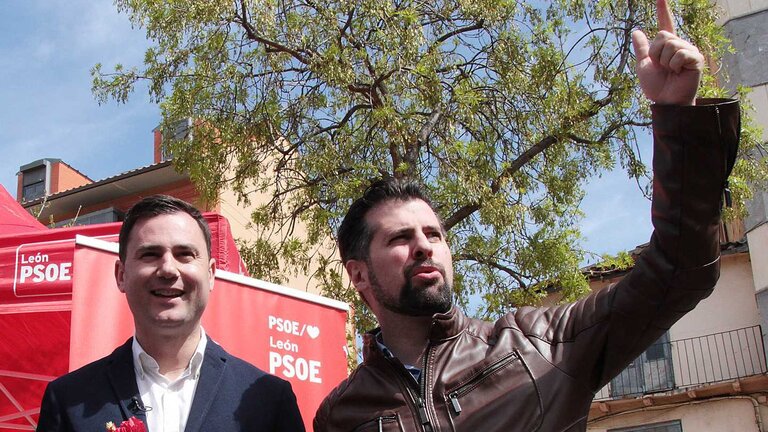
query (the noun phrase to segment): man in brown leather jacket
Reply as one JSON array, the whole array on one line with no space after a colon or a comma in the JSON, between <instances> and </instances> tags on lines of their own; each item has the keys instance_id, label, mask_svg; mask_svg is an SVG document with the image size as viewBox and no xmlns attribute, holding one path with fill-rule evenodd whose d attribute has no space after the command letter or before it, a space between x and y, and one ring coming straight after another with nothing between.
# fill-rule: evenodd
<instances>
[{"instance_id":1,"label":"man in brown leather jacket","mask_svg":"<svg viewBox=\"0 0 768 432\"><path fill-rule=\"evenodd\" d=\"M364 362L323 401L314 421L315 431L584 431L591 400L598 391L678 320L711 292L719 276L719 224L722 191L735 159L740 124L738 103L724 100L694 100L704 61L698 49L674 35L671 15L664 0L658 0L659 34L651 44L642 32L633 33L639 79L644 93L652 102L654 138L652 222L655 228L648 249L638 258L633 271L617 284L568 305L545 308L522 307L492 323L468 318L451 302L452 262L443 227L428 198L414 185L391 180L376 182L352 205L339 230L339 249L350 279L382 327L364 336Z\"/></svg>"}]
</instances>

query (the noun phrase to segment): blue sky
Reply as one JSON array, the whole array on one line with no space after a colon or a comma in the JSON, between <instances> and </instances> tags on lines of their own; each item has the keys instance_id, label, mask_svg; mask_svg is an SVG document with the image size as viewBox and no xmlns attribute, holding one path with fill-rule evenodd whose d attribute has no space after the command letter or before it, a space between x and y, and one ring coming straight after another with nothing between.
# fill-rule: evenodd
<instances>
[{"instance_id":1,"label":"blue sky","mask_svg":"<svg viewBox=\"0 0 768 432\"><path fill-rule=\"evenodd\" d=\"M119 14L110 0L76 0L58 1L44 0L2 0L0 4L0 83L0 174L0 182L14 197L16 192L16 173L21 165L43 158L59 158L92 179L96 180L152 163L152 130L160 121L159 108L149 102L146 89L138 87L127 104L108 103L99 107L91 93L90 67L101 61L107 70L117 62L129 66L140 65L147 43L143 30L132 28L125 14ZM585 247L597 253L614 253L632 248L647 241L651 232L649 202L643 198L635 183L620 171L606 174L590 183L581 209L587 214L582 225Z\"/></svg>"},{"instance_id":2,"label":"blue sky","mask_svg":"<svg viewBox=\"0 0 768 432\"><path fill-rule=\"evenodd\" d=\"M152 163L152 130L159 121L159 109L149 103L145 93L138 91L127 105L119 105L115 103L99 106L91 94L90 68L97 62L135 64L142 60L147 43L141 29L132 29L126 15L119 15L110 1L41 1L5 0L0 3L0 83L0 175L0 181L15 197L16 173L20 166L41 158L60 158L94 180Z\"/></svg>"}]
</instances>

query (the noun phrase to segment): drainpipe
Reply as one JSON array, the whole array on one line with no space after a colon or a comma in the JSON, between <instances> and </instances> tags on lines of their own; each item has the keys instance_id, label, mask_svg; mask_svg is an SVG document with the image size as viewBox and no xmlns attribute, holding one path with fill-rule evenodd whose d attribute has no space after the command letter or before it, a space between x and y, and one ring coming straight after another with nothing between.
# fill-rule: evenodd
<instances>
[{"instance_id":1,"label":"drainpipe","mask_svg":"<svg viewBox=\"0 0 768 432\"><path fill-rule=\"evenodd\" d=\"M51 173L52 169L50 161L47 159L44 160L45 172L45 187L44 196L47 196L51 194L51 182L52 178Z\"/></svg>"},{"instance_id":2,"label":"drainpipe","mask_svg":"<svg viewBox=\"0 0 768 432\"><path fill-rule=\"evenodd\" d=\"M756 424L759 432L765 432L762 421L759 408L759 401L755 398L751 396L743 396L750 399L754 407Z\"/></svg>"}]
</instances>

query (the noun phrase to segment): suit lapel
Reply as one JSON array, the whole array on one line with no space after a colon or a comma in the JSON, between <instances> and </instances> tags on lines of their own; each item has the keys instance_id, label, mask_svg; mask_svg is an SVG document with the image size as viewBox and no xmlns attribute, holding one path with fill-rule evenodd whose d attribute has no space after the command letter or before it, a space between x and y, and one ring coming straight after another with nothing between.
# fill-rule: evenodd
<instances>
[{"instance_id":1,"label":"suit lapel","mask_svg":"<svg viewBox=\"0 0 768 432\"><path fill-rule=\"evenodd\" d=\"M185 432L192 432L199 431L215 397L219 389L225 370L227 353L209 338L208 339L203 362L201 367L199 380L195 392L194 398L186 424Z\"/></svg>"},{"instance_id":2,"label":"suit lapel","mask_svg":"<svg viewBox=\"0 0 768 432\"><path fill-rule=\"evenodd\" d=\"M131 417L136 417L146 424L146 416L144 412L138 409L136 402L140 397L135 376L135 371L133 363L132 346L132 337L124 344L116 349L110 356L110 361L107 371L107 375L120 407L123 416L123 420L127 420ZM119 426L118 419L111 420Z\"/></svg>"}]
</instances>

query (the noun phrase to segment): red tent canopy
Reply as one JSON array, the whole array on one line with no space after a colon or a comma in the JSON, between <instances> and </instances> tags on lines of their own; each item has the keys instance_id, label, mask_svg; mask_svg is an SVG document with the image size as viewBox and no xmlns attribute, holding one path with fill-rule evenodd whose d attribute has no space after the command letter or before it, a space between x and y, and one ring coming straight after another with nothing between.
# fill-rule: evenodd
<instances>
[{"instance_id":1,"label":"red tent canopy","mask_svg":"<svg viewBox=\"0 0 768 432\"><path fill-rule=\"evenodd\" d=\"M0 187L0 235L7 235L26 232L43 230L47 229L44 225L39 222L16 201L1 184Z\"/></svg>"}]
</instances>

